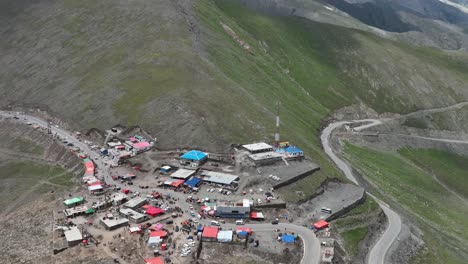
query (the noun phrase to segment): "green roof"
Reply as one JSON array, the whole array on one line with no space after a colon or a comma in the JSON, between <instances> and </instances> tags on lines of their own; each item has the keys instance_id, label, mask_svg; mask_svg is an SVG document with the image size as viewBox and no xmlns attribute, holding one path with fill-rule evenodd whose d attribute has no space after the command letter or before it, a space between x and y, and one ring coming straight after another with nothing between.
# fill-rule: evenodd
<instances>
[{"instance_id":1,"label":"green roof","mask_svg":"<svg viewBox=\"0 0 468 264\"><path fill-rule=\"evenodd\" d=\"M64 204L68 206L69 205L71 205L82 202L84 199L81 197L74 197L76 198L72 198L64 201Z\"/></svg>"},{"instance_id":2,"label":"green roof","mask_svg":"<svg viewBox=\"0 0 468 264\"><path fill-rule=\"evenodd\" d=\"M84 212L87 214L91 214L94 213L94 212L93 208L90 208Z\"/></svg>"}]
</instances>

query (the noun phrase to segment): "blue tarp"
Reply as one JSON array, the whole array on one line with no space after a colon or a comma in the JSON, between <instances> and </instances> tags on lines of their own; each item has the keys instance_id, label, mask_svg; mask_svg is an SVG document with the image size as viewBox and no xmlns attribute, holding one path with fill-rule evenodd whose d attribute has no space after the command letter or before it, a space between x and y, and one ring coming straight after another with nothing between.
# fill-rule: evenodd
<instances>
[{"instance_id":1,"label":"blue tarp","mask_svg":"<svg viewBox=\"0 0 468 264\"><path fill-rule=\"evenodd\" d=\"M207 154L203 152L196 150L191 150L182 155L180 158L190 160L194 160L199 161L205 159L207 156Z\"/></svg>"},{"instance_id":2,"label":"blue tarp","mask_svg":"<svg viewBox=\"0 0 468 264\"><path fill-rule=\"evenodd\" d=\"M282 237L282 242L285 243L294 243L295 239L293 235L291 235L283 234Z\"/></svg>"},{"instance_id":3,"label":"blue tarp","mask_svg":"<svg viewBox=\"0 0 468 264\"><path fill-rule=\"evenodd\" d=\"M185 185L189 186L191 188L195 188L201 181L201 179L200 178L192 177L192 178L185 182Z\"/></svg>"},{"instance_id":4,"label":"blue tarp","mask_svg":"<svg viewBox=\"0 0 468 264\"><path fill-rule=\"evenodd\" d=\"M248 232L246 231L242 231L238 233L239 238L240 237L244 237L247 236Z\"/></svg>"}]
</instances>

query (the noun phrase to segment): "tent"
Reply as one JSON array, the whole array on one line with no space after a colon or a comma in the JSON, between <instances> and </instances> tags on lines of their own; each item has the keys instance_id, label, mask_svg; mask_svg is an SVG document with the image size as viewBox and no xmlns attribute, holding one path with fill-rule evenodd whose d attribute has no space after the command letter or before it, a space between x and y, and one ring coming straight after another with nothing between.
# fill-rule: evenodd
<instances>
[{"instance_id":1,"label":"tent","mask_svg":"<svg viewBox=\"0 0 468 264\"><path fill-rule=\"evenodd\" d=\"M150 233L150 237L158 237L163 238L167 236L167 232L162 230L158 230L160 231L151 231Z\"/></svg>"},{"instance_id":2,"label":"tent","mask_svg":"<svg viewBox=\"0 0 468 264\"><path fill-rule=\"evenodd\" d=\"M165 211L163 209L150 206L146 209L145 214L149 215L153 217L163 214L164 214Z\"/></svg>"},{"instance_id":3,"label":"tent","mask_svg":"<svg viewBox=\"0 0 468 264\"><path fill-rule=\"evenodd\" d=\"M264 216L262 212L251 212L250 214L250 218L256 220L264 219Z\"/></svg>"},{"instance_id":4,"label":"tent","mask_svg":"<svg viewBox=\"0 0 468 264\"><path fill-rule=\"evenodd\" d=\"M145 263L148 264L164 264L164 262L162 258L160 257L153 257L155 258L145 259Z\"/></svg>"},{"instance_id":5,"label":"tent","mask_svg":"<svg viewBox=\"0 0 468 264\"><path fill-rule=\"evenodd\" d=\"M316 229L320 229L327 228L329 225L329 223L324 220L319 220L318 222L314 223L314 228Z\"/></svg>"},{"instance_id":6,"label":"tent","mask_svg":"<svg viewBox=\"0 0 468 264\"><path fill-rule=\"evenodd\" d=\"M159 237L149 237L148 242L148 246L152 246L156 245L156 246L160 244L162 241L163 240Z\"/></svg>"},{"instance_id":7,"label":"tent","mask_svg":"<svg viewBox=\"0 0 468 264\"><path fill-rule=\"evenodd\" d=\"M163 227L163 225L159 223L156 224L156 225L150 228L150 229L154 231L158 231L162 229Z\"/></svg>"},{"instance_id":8,"label":"tent","mask_svg":"<svg viewBox=\"0 0 468 264\"><path fill-rule=\"evenodd\" d=\"M200 178L193 177L186 182L183 184L193 189L194 188L198 186L200 184L201 180Z\"/></svg>"},{"instance_id":9,"label":"tent","mask_svg":"<svg viewBox=\"0 0 468 264\"><path fill-rule=\"evenodd\" d=\"M140 227L138 226L134 226L136 227L130 227L129 229L130 233L141 233L142 231Z\"/></svg>"},{"instance_id":10,"label":"tent","mask_svg":"<svg viewBox=\"0 0 468 264\"><path fill-rule=\"evenodd\" d=\"M181 156L180 157L181 159L190 160L199 161L203 160L207 158L207 154L203 152L196 150L192 150L187 152Z\"/></svg>"},{"instance_id":11,"label":"tent","mask_svg":"<svg viewBox=\"0 0 468 264\"><path fill-rule=\"evenodd\" d=\"M217 239L220 242L232 242L233 232L234 231L228 230L221 230L218 232Z\"/></svg>"},{"instance_id":12,"label":"tent","mask_svg":"<svg viewBox=\"0 0 468 264\"><path fill-rule=\"evenodd\" d=\"M245 227L238 227L237 229L236 227L236 232L238 233L243 232L247 232L245 233L251 234L252 232L251 228Z\"/></svg>"},{"instance_id":13,"label":"tent","mask_svg":"<svg viewBox=\"0 0 468 264\"><path fill-rule=\"evenodd\" d=\"M281 240L282 238L282 242L285 243L294 243L295 239L293 235L285 234L283 234Z\"/></svg>"}]
</instances>

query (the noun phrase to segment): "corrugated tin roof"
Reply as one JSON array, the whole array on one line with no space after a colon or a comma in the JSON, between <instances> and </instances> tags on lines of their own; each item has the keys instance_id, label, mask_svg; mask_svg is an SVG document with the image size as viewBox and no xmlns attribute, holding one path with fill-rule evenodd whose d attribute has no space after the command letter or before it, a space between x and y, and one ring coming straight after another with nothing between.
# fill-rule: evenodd
<instances>
[{"instance_id":1,"label":"corrugated tin roof","mask_svg":"<svg viewBox=\"0 0 468 264\"><path fill-rule=\"evenodd\" d=\"M228 174L224 173L209 171L204 170L204 171L201 172L201 175L204 176L203 180L215 183L225 184L228 185L235 181L239 178L237 175Z\"/></svg>"},{"instance_id":2,"label":"corrugated tin roof","mask_svg":"<svg viewBox=\"0 0 468 264\"><path fill-rule=\"evenodd\" d=\"M193 170L184 169L180 169L175 172L171 174L172 179L173 178L186 179L193 175L197 171Z\"/></svg>"}]
</instances>

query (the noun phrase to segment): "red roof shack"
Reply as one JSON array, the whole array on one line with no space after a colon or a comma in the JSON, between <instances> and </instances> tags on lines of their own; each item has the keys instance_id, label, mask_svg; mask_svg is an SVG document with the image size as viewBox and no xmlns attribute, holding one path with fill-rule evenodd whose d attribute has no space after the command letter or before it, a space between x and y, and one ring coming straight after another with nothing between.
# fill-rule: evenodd
<instances>
[{"instance_id":1,"label":"red roof shack","mask_svg":"<svg viewBox=\"0 0 468 264\"><path fill-rule=\"evenodd\" d=\"M147 208L145 212L146 214L151 216L154 217L159 215L164 214L165 211L163 209L154 207L152 206L151 206Z\"/></svg>"},{"instance_id":2,"label":"red roof shack","mask_svg":"<svg viewBox=\"0 0 468 264\"><path fill-rule=\"evenodd\" d=\"M159 237L163 238L167 236L167 232L162 230L158 230L160 231L154 231L150 232L150 237Z\"/></svg>"},{"instance_id":3,"label":"red roof shack","mask_svg":"<svg viewBox=\"0 0 468 264\"><path fill-rule=\"evenodd\" d=\"M323 220L321 220L315 223L314 224L314 228L316 229L320 229L327 228L329 225L329 223Z\"/></svg>"},{"instance_id":4,"label":"red roof shack","mask_svg":"<svg viewBox=\"0 0 468 264\"><path fill-rule=\"evenodd\" d=\"M160 257L156 257L149 259L145 259L145 263L148 264L164 264L164 262L162 258Z\"/></svg>"},{"instance_id":5,"label":"red roof shack","mask_svg":"<svg viewBox=\"0 0 468 264\"><path fill-rule=\"evenodd\" d=\"M202 235L202 240L205 241L216 241L217 239L218 231L218 227L214 227L208 226L204 228Z\"/></svg>"}]
</instances>

